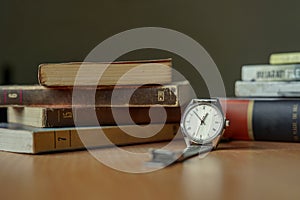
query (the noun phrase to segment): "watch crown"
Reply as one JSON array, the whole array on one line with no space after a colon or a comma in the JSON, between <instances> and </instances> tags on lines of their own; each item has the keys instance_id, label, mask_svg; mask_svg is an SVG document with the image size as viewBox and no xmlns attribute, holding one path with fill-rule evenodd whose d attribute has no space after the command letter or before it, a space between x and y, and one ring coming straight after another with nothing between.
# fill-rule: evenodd
<instances>
[{"instance_id":1,"label":"watch crown","mask_svg":"<svg viewBox=\"0 0 300 200\"><path fill-rule=\"evenodd\" d=\"M229 120L225 120L225 127L228 127L230 125L230 121Z\"/></svg>"}]
</instances>

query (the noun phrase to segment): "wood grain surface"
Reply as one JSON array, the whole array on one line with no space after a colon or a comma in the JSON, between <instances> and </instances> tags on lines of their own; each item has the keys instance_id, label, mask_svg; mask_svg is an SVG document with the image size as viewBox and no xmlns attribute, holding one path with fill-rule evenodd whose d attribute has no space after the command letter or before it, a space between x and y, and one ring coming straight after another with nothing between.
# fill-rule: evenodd
<instances>
[{"instance_id":1,"label":"wood grain surface","mask_svg":"<svg viewBox=\"0 0 300 200\"><path fill-rule=\"evenodd\" d=\"M236 141L220 144L219 149L203 157L195 157L183 162L153 172L143 173L127 173L113 169L103 164L88 151L78 151L38 155L29 155L0 152L0 199L7 199L150 199L246 199L300 199L300 143L248 142ZM141 161L131 160L127 157L118 156L112 148L92 150L121 167L137 166ZM132 152L142 152L146 154L149 148L158 148L164 146L164 143L158 143L124 147L121 149ZM182 142L178 142L174 148L180 148L184 146Z\"/></svg>"}]
</instances>

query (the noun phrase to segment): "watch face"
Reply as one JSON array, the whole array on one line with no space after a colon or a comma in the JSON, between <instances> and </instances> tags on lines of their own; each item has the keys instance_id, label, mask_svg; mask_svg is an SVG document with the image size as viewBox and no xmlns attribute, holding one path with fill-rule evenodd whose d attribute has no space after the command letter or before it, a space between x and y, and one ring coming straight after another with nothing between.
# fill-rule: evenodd
<instances>
[{"instance_id":1,"label":"watch face","mask_svg":"<svg viewBox=\"0 0 300 200\"><path fill-rule=\"evenodd\" d=\"M184 134L191 140L196 143L201 144L211 142L215 138L222 132L224 125L224 118L219 108L213 104L209 103L197 103L187 108L183 116L181 123L181 127Z\"/></svg>"}]
</instances>

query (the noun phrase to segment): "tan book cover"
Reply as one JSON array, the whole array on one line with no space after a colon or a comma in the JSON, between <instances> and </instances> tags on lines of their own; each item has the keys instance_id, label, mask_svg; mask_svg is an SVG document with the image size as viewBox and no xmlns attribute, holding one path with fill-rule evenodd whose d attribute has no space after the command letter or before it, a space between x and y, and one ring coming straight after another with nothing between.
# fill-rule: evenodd
<instances>
[{"instance_id":1,"label":"tan book cover","mask_svg":"<svg viewBox=\"0 0 300 200\"><path fill-rule=\"evenodd\" d=\"M22 125L5 123L0 123L0 150L13 152L34 154L47 152L73 150L86 148L109 147L115 145L124 145L146 143L152 142L167 141L174 138L179 128L179 124L152 124L145 127L144 131L140 133L141 137L134 137L126 133L136 132L136 125L116 126L100 126L69 128L71 127L63 128L36 128ZM105 133L103 134L99 133L100 129ZM143 136L154 135L150 137L142 137ZM81 141L83 137L84 143ZM157 129L162 126L162 129Z\"/></svg>"},{"instance_id":2,"label":"tan book cover","mask_svg":"<svg viewBox=\"0 0 300 200\"><path fill-rule=\"evenodd\" d=\"M49 86L69 86L78 85L82 86L107 85L127 85L150 84L161 84L170 83L172 80L171 59L163 59L159 60L152 60L130 61L124 61L108 63L103 62L81 62L59 63L51 63L39 65L38 72L38 78L40 85ZM126 73L129 76L122 76ZM101 77L97 76L101 74Z\"/></svg>"}]
</instances>

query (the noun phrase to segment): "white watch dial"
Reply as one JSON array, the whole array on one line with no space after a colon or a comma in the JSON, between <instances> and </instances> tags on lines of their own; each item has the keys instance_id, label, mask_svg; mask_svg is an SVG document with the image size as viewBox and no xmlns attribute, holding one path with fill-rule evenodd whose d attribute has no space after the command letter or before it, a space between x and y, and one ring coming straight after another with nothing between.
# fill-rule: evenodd
<instances>
[{"instance_id":1,"label":"white watch dial","mask_svg":"<svg viewBox=\"0 0 300 200\"><path fill-rule=\"evenodd\" d=\"M184 114L182 121L182 127L183 131L193 142L200 143L210 142L220 134L223 128L224 124L224 119L222 114L220 110L215 106L216 105L203 103L204 104L196 104L187 109L185 113Z\"/></svg>"}]
</instances>

